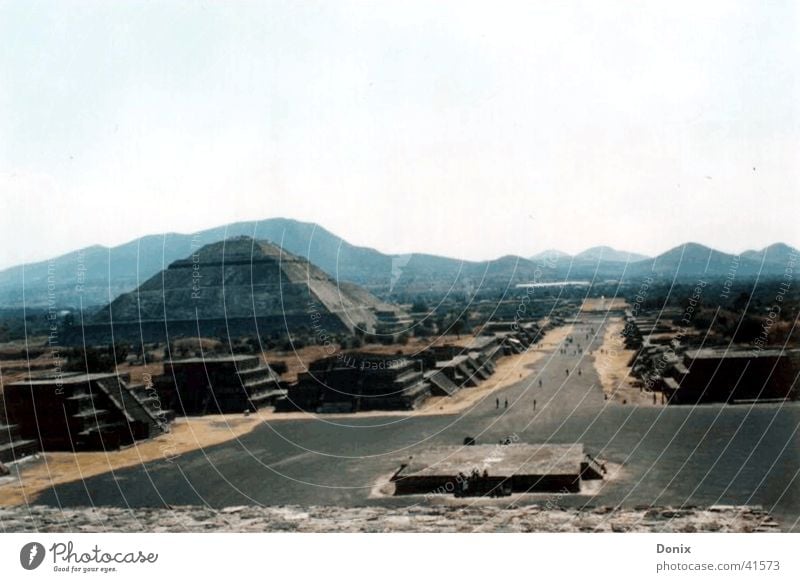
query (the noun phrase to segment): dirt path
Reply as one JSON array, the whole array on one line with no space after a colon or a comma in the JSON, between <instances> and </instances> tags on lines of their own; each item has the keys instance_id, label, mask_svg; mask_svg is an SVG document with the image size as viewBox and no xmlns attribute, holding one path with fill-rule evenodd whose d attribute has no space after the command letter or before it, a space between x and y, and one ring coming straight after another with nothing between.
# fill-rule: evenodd
<instances>
[{"instance_id":1,"label":"dirt path","mask_svg":"<svg viewBox=\"0 0 800 582\"><path fill-rule=\"evenodd\" d=\"M636 351L625 348L621 335L625 325L621 318L612 318L606 328L601 348L594 353L595 358L594 364L601 381L604 393L610 401L643 406L651 406L660 404L660 397L654 404L652 392L646 392L633 385L634 378L630 376L630 369L628 365Z\"/></svg>"}]
</instances>

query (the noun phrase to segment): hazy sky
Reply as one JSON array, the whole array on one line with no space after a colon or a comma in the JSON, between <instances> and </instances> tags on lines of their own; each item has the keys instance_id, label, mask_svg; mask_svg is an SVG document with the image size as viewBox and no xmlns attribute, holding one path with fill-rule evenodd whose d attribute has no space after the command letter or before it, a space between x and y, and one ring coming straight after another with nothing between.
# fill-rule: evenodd
<instances>
[{"instance_id":1,"label":"hazy sky","mask_svg":"<svg viewBox=\"0 0 800 582\"><path fill-rule=\"evenodd\" d=\"M781 240L800 247L800 2L673 1L480 3L451 2L106 2L0 0L0 266L44 258L91 244L117 244L148 233L197 230L231 221L283 216L317 222L350 241L388 252L423 251L474 259L535 252L552 246L572 253L599 243L650 254L691 239L732 252Z\"/></svg>"}]
</instances>

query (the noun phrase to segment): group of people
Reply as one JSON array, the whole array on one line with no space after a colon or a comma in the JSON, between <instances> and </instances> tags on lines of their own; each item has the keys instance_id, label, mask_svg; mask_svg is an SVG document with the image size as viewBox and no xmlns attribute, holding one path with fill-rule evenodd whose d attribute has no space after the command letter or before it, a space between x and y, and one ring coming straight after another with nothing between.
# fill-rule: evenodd
<instances>
[{"instance_id":1,"label":"group of people","mask_svg":"<svg viewBox=\"0 0 800 582\"><path fill-rule=\"evenodd\" d=\"M496 409L500 409L500 399L496 397ZM535 412L537 405L537 401L535 398L533 401L533 409ZM507 397L504 401L504 408L507 409L508 407L508 401ZM542 386L541 379L539 383L540 388Z\"/></svg>"},{"instance_id":2,"label":"group of people","mask_svg":"<svg viewBox=\"0 0 800 582\"><path fill-rule=\"evenodd\" d=\"M575 344L575 355L579 355L583 354L583 347L579 344ZM559 347L559 354L567 355L567 347ZM566 338L565 343L574 344L574 339L570 336ZM507 410L509 403L507 397L503 403L503 408ZM496 409L500 409L501 402L499 398L496 398ZM577 367L577 375L582 377L582 369ZM543 380L539 378L538 383L539 388L543 387ZM565 371L565 376L569 377L571 371L567 368ZM533 401L533 409L535 412L537 405L535 398ZM591 337L590 333L586 333L585 336L588 341ZM595 332L594 328L591 328L591 335ZM521 373L519 377L523 377ZM603 351L601 348L601 354Z\"/></svg>"}]
</instances>

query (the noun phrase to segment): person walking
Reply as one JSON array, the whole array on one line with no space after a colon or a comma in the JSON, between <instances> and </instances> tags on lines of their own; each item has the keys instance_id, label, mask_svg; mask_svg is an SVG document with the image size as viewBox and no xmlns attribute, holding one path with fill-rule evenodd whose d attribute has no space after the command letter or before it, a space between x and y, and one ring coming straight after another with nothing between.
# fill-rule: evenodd
<instances>
[{"instance_id":1,"label":"person walking","mask_svg":"<svg viewBox=\"0 0 800 582\"><path fill-rule=\"evenodd\" d=\"M536 410L537 403L536 399L534 399L533 404L533 409L535 413Z\"/></svg>"},{"instance_id":2,"label":"person walking","mask_svg":"<svg viewBox=\"0 0 800 582\"><path fill-rule=\"evenodd\" d=\"M508 399L506 398L504 402L504 408L508 409Z\"/></svg>"},{"instance_id":3,"label":"person walking","mask_svg":"<svg viewBox=\"0 0 800 582\"><path fill-rule=\"evenodd\" d=\"M499 398L496 398L496 409L499 409L500 403Z\"/></svg>"}]
</instances>

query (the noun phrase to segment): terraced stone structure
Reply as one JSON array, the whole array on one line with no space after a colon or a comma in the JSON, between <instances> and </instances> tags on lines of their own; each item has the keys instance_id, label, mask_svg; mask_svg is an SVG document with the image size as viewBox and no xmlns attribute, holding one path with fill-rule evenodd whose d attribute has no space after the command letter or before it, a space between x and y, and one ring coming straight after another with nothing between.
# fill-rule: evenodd
<instances>
[{"instance_id":1,"label":"terraced stone structure","mask_svg":"<svg viewBox=\"0 0 800 582\"><path fill-rule=\"evenodd\" d=\"M139 440L152 437L168 430L168 416L149 406L136 395L127 384L127 377L111 373L96 373L59 376L55 378L31 379L4 385L4 394L9 422L17 425L21 439L33 441L44 451L112 450Z\"/></svg>"},{"instance_id":2,"label":"terraced stone structure","mask_svg":"<svg viewBox=\"0 0 800 582\"><path fill-rule=\"evenodd\" d=\"M285 395L286 391L278 375L257 356L238 355L215 358L196 358L165 362L163 375L156 377L153 382L162 401L179 414L188 416L221 413L239 413L256 410L260 407L273 404L278 397Z\"/></svg>"},{"instance_id":3,"label":"terraced stone structure","mask_svg":"<svg viewBox=\"0 0 800 582\"><path fill-rule=\"evenodd\" d=\"M354 412L372 410L412 410L431 395L431 386L424 376L420 362L400 356L362 353L349 353L316 360L311 364L308 371L299 375L297 383L290 386L287 397L276 402L276 411L301 410L319 412Z\"/></svg>"},{"instance_id":4,"label":"terraced stone structure","mask_svg":"<svg viewBox=\"0 0 800 582\"><path fill-rule=\"evenodd\" d=\"M377 318L375 312L386 307L378 299L356 285L334 281L320 269L303 258L292 254L273 244L248 237L238 237L204 246L188 257L174 262L133 291L122 295L98 312L84 329L86 341L91 344L106 344L120 341L137 343L164 342L183 337L258 337L269 338L306 337L314 341L336 334L353 332L356 328L374 333ZM84 335L77 328L67 335L67 343L82 344Z\"/></svg>"},{"instance_id":5,"label":"terraced stone structure","mask_svg":"<svg viewBox=\"0 0 800 582\"><path fill-rule=\"evenodd\" d=\"M662 389L671 404L692 404L708 402L745 403L772 400L778 401L799 399L800 391L796 382L800 365L800 349L769 349L757 350L734 345L717 348L708 348L689 350L684 353L681 360L671 361L663 373L664 385Z\"/></svg>"}]
</instances>

